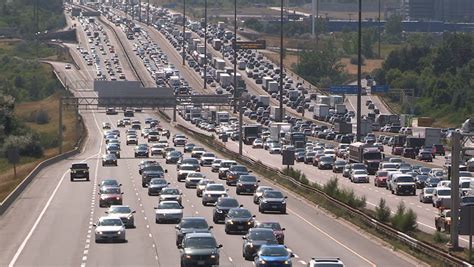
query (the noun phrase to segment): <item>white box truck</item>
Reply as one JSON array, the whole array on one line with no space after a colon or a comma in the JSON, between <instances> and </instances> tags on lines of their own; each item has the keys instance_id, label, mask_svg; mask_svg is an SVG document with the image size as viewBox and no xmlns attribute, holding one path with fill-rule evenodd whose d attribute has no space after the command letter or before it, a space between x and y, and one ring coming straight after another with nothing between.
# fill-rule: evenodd
<instances>
[{"instance_id":1,"label":"white box truck","mask_svg":"<svg viewBox=\"0 0 474 267\"><path fill-rule=\"evenodd\" d=\"M268 87L268 82L273 81L273 78L268 76L266 76L262 78L262 87L265 91L269 90L267 89Z\"/></svg>"},{"instance_id":2,"label":"white box truck","mask_svg":"<svg viewBox=\"0 0 474 267\"><path fill-rule=\"evenodd\" d=\"M269 81L268 83L268 87L267 91L269 94L276 93L278 92L279 88L278 83L275 81Z\"/></svg>"},{"instance_id":3,"label":"white box truck","mask_svg":"<svg viewBox=\"0 0 474 267\"><path fill-rule=\"evenodd\" d=\"M282 119L282 117L280 115L280 107L278 106L271 106L270 111L270 119L272 119L274 121L281 121ZM284 108L283 110L283 117L284 115Z\"/></svg>"},{"instance_id":4,"label":"white box truck","mask_svg":"<svg viewBox=\"0 0 474 267\"><path fill-rule=\"evenodd\" d=\"M340 95L331 95L329 96L330 102L330 106L336 108L336 105L344 103L343 102L343 97Z\"/></svg>"},{"instance_id":5,"label":"white box truck","mask_svg":"<svg viewBox=\"0 0 474 267\"><path fill-rule=\"evenodd\" d=\"M270 136L272 140L280 140L280 138L284 137L286 133L290 131L291 129L291 125L290 123L276 122L272 122L270 125Z\"/></svg>"},{"instance_id":6,"label":"white box truck","mask_svg":"<svg viewBox=\"0 0 474 267\"><path fill-rule=\"evenodd\" d=\"M328 96L322 95L317 95L317 99L316 100L317 104L324 104L329 106L330 104L330 98Z\"/></svg>"},{"instance_id":7,"label":"white box truck","mask_svg":"<svg viewBox=\"0 0 474 267\"><path fill-rule=\"evenodd\" d=\"M229 74L225 73L221 73L220 76L220 81L219 79L220 85L224 88L225 88L231 85L232 83L232 78Z\"/></svg>"},{"instance_id":8,"label":"white box truck","mask_svg":"<svg viewBox=\"0 0 474 267\"><path fill-rule=\"evenodd\" d=\"M317 104L314 106L313 117L314 119L321 120L325 118L325 117L329 115L329 105L325 104Z\"/></svg>"}]
</instances>

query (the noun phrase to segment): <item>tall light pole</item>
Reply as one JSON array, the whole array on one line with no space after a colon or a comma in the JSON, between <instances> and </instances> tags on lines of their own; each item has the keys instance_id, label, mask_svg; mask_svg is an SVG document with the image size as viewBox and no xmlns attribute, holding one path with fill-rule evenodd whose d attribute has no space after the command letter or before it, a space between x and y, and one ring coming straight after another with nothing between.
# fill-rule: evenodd
<instances>
[{"instance_id":1,"label":"tall light pole","mask_svg":"<svg viewBox=\"0 0 474 267\"><path fill-rule=\"evenodd\" d=\"M139 0L138 3L138 14L139 22L141 22L141 0Z\"/></svg>"},{"instance_id":2,"label":"tall light pole","mask_svg":"<svg viewBox=\"0 0 474 267\"><path fill-rule=\"evenodd\" d=\"M280 25L280 74L279 78L280 82L279 87L280 100L279 104L280 112L280 117L279 121L282 122L283 120L283 113L284 115L283 108L283 48L284 50L283 43L283 18L284 4L284 0L281 0L281 4Z\"/></svg>"},{"instance_id":3,"label":"tall light pole","mask_svg":"<svg viewBox=\"0 0 474 267\"><path fill-rule=\"evenodd\" d=\"M147 0L147 8L146 10L147 20L146 24L147 22L147 26L149 26L149 18L150 4L150 0Z\"/></svg>"},{"instance_id":4,"label":"tall light pole","mask_svg":"<svg viewBox=\"0 0 474 267\"><path fill-rule=\"evenodd\" d=\"M207 89L207 0L205 0L205 22L205 27L204 32L205 36L204 41L204 71L203 75L204 81L204 89Z\"/></svg>"},{"instance_id":5,"label":"tall light pole","mask_svg":"<svg viewBox=\"0 0 474 267\"><path fill-rule=\"evenodd\" d=\"M379 0L378 5L378 58L381 58L381 23L381 0Z\"/></svg>"},{"instance_id":6,"label":"tall light pole","mask_svg":"<svg viewBox=\"0 0 474 267\"><path fill-rule=\"evenodd\" d=\"M359 0L358 20L358 66L357 83L358 87L357 92L357 127L356 140L359 141L361 140L361 90L362 92L361 83L361 52L362 22L362 0Z\"/></svg>"},{"instance_id":7,"label":"tall light pole","mask_svg":"<svg viewBox=\"0 0 474 267\"><path fill-rule=\"evenodd\" d=\"M183 29L182 33L183 37L182 46L182 64L184 67L185 63L185 53L186 55L185 48L185 38L186 20L186 0L183 0Z\"/></svg>"},{"instance_id":8,"label":"tall light pole","mask_svg":"<svg viewBox=\"0 0 474 267\"><path fill-rule=\"evenodd\" d=\"M234 49L233 61L234 73L234 80L233 78L234 88L233 94L234 102L234 113L238 112L237 111L237 101L238 97L237 92L237 0L234 0Z\"/></svg>"}]
</instances>

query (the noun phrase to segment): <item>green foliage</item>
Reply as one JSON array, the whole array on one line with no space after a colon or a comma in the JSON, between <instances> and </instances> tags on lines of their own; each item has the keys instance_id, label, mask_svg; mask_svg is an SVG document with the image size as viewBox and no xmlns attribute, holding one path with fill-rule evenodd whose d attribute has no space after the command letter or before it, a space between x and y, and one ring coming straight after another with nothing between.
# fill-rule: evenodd
<instances>
[{"instance_id":1,"label":"green foliage","mask_svg":"<svg viewBox=\"0 0 474 267\"><path fill-rule=\"evenodd\" d=\"M263 31L264 27L264 26L259 20L254 18L250 18L250 19L245 20L244 25L245 27L250 28L254 30L259 32Z\"/></svg>"},{"instance_id":2,"label":"green foliage","mask_svg":"<svg viewBox=\"0 0 474 267\"><path fill-rule=\"evenodd\" d=\"M9 148L18 148L21 156L41 157L43 154L43 150L40 144L38 136L30 132L18 135L11 135L6 138L4 143L1 148L2 154L6 156L6 154Z\"/></svg>"},{"instance_id":3,"label":"green foliage","mask_svg":"<svg viewBox=\"0 0 474 267\"><path fill-rule=\"evenodd\" d=\"M375 213L377 220L381 221L382 222L389 222L391 213L390 207L387 206L386 203L385 199L381 198L377 207L375 207Z\"/></svg>"},{"instance_id":4,"label":"green foliage","mask_svg":"<svg viewBox=\"0 0 474 267\"><path fill-rule=\"evenodd\" d=\"M433 236L433 241L437 243L441 243L443 244L448 242L449 240L448 236L445 234L438 231L436 231Z\"/></svg>"},{"instance_id":5,"label":"green foliage","mask_svg":"<svg viewBox=\"0 0 474 267\"><path fill-rule=\"evenodd\" d=\"M397 207L397 210L395 214L391 219L392 226L398 230L402 232L407 233L415 231L417 228L417 216L413 211L412 209L408 209L408 212L406 209L405 203L401 201Z\"/></svg>"},{"instance_id":6,"label":"green foliage","mask_svg":"<svg viewBox=\"0 0 474 267\"><path fill-rule=\"evenodd\" d=\"M393 88L414 89L416 99L414 109L416 115L444 118L452 124L458 124L473 115L474 87L474 35L451 33L443 35L443 40L429 44L432 39L429 35L418 35L415 40L399 49L392 51L384 63L382 69L374 72L374 77L379 84L388 84ZM424 36L428 40L423 40Z\"/></svg>"},{"instance_id":7,"label":"green foliage","mask_svg":"<svg viewBox=\"0 0 474 267\"><path fill-rule=\"evenodd\" d=\"M284 170L285 174L306 185L309 185L310 183L305 174L299 170L291 167Z\"/></svg>"},{"instance_id":8,"label":"green foliage","mask_svg":"<svg viewBox=\"0 0 474 267\"><path fill-rule=\"evenodd\" d=\"M43 109L39 109L41 110L36 111L34 115L35 117L35 122L38 124L45 124L49 123L50 119L49 115L47 111Z\"/></svg>"},{"instance_id":9,"label":"green foliage","mask_svg":"<svg viewBox=\"0 0 474 267\"><path fill-rule=\"evenodd\" d=\"M402 29L403 31L402 24L402 17L398 15L393 15L388 18L385 27L386 38L389 43L400 43L402 38Z\"/></svg>"},{"instance_id":10,"label":"green foliage","mask_svg":"<svg viewBox=\"0 0 474 267\"><path fill-rule=\"evenodd\" d=\"M323 191L330 196L335 198L340 201L354 208L362 208L366 206L366 197L364 196L360 197L356 196L353 190L351 189L341 189L339 188L338 179L337 177L332 177L323 187Z\"/></svg>"},{"instance_id":11,"label":"green foliage","mask_svg":"<svg viewBox=\"0 0 474 267\"><path fill-rule=\"evenodd\" d=\"M352 55L350 58L350 63L354 65L357 65L358 63L358 55ZM362 54L361 59L361 65L364 65L365 63L365 58Z\"/></svg>"}]
</instances>

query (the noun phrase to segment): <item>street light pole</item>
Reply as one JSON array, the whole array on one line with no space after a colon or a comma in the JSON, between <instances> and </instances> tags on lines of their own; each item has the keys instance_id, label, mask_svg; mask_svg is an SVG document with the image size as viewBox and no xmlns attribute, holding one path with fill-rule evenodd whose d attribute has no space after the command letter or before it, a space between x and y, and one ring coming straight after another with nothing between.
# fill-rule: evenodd
<instances>
[{"instance_id":1,"label":"street light pole","mask_svg":"<svg viewBox=\"0 0 474 267\"><path fill-rule=\"evenodd\" d=\"M204 80L204 89L207 89L207 0L205 0L205 27L204 32L205 36L204 41L205 41L204 46L204 76L203 74Z\"/></svg>"},{"instance_id":2,"label":"street light pole","mask_svg":"<svg viewBox=\"0 0 474 267\"><path fill-rule=\"evenodd\" d=\"M186 55L185 48L185 40L186 16L186 0L183 0L183 22L182 20L183 25L183 29L182 33L183 37L182 46L182 64L184 67L185 63L185 53Z\"/></svg>"},{"instance_id":3,"label":"street light pole","mask_svg":"<svg viewBox=\"0 0 474 267\"><path fill-rule=\"evenodd\" d=\"M236 77L237 71L237 0L234 0L234 48L233 46L234 52L233 58L234 76L233 82L234 84L234 89L233 93L234 103L234 113L238 112L237 111L237 75Z\"/></svg>"},{"instance_id":4,"label":"street light pole","mask_svg":"<svg viewBox=\"0 0 474 267\"><path fill-rule=\"evenodd\" d=\"M381 0L379 0L378 7L378 58L381 58L381 24L380 26L381 18Z\"/></svg>"},{"instance_id":5,"label":"street light pole","mask_svg":"<svg viewBox=\"0 0 474 267\"><path fill-rule=\"evenodd\" d=\"M149 26L149 18L150 4L150 0L147 0L147 7L146 11L147 19L147 26Z\"/></svg>"},{"instance_id":6,"label":"street light pole","mask_svg":"<svg viewBox=\"0 0 474 267\"><path fill-rule=\"evenodd\" d=\"M281 4L280 25L280 74L279 78L280 82L279 87L280 100L279 104L280 112L280 117L279 121L282 122L283 120L283 70L283 21L284 1L285 0L281 0Z\"/></svg>"},{"instance_id":7,"label":"street light pole","mask_svg":"<svg viewBox=\"0 0 474 267\"><path fill-rule=\"evenodd\" d=\"M362 16L362 0L359 0L359 8L358 12L359 17L358 26L358 66L357 83L358 87L357 96L357 127L356 140L359 141L361 140L361 90L362 92L361 83L361 40L362 22L361 24Z\"/></svg>"}]
</instances>

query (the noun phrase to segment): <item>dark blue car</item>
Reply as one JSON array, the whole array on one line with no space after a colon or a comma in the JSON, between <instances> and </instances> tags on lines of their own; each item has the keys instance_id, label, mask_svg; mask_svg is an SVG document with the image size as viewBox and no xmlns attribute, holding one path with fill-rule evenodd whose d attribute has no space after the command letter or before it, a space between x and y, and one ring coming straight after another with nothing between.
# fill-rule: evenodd
<instances>
[{"instance_id":1,"label":"dark blue car","mask_svg":"<svg viewBox=\"0 0 474 267\"><path fill-rule=\"evenodd\" d=\"M292 266L291 258L295 256L287 250L286 246L282 245L262 245L257 254L254 260L255 266L259 267L274 266L280 266L285 267Z\"/></svg>"}]
</instances>

